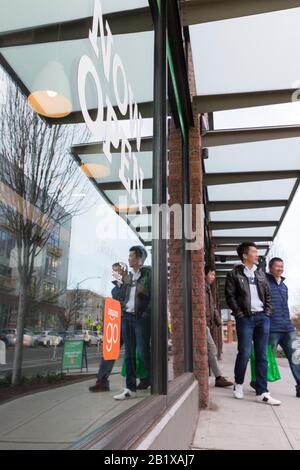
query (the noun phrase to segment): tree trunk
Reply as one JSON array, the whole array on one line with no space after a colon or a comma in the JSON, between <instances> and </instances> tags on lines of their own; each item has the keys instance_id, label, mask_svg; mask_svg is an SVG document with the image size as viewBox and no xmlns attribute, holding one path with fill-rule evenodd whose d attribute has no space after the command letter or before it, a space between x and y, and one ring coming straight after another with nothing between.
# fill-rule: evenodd
<instances>
[{"instance_id":1,"label":"tree trunk","mask_svg":"<svg viewBox=\"0 0 300 470\"><path fill-rule=\"evenodd\" d=\"M26 282L24 279L20 279L19 303L18 306L17 329L17 336L16 340L14 357L13 366L12 381L12 385L16 385L20 383L22 375L22 370L23 348L23 341L25 318L27 306L27 291Z\"/></svg>"}]
</instances>

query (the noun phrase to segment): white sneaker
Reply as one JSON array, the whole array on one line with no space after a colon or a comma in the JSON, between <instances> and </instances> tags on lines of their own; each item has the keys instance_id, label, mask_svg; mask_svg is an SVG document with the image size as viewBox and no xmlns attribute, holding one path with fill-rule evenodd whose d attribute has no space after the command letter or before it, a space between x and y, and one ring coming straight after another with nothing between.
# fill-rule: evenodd
<instances>
[{"instance_id":1,"label":"white sneaker","mask_svg":"<svg viewBox=\"0 0 300 470\"><path fill-rule=\"evenodd\" d=\"M124 390L119 394L114 396L113 398L116 400L124 400L137 397L136 396L136 392L131 391L130 389L124 388Z\"/></svg>"},{"instance_id":2,"label":"white sneaker","mask_svg":"<svg viewBox=\"0 0 300 470\"><path fill-rule=\"evenodd\" d=\"M239 384L234 383L236 384L234 384L233 396L238 399L243 399L244 396L243 391L243 385Z\"/></svg>"},{"instance_id":3,"label":"white sneaker","mask_svg":"<svg viewBox=\"0 0 300 470\"><path fill-rule=\"evenodd\" d=\"M279 406L281 403L282 402L273 398L272 398L269 392L265 392L265 393L256 396L256 400L261 403L263 403L275 406Z\"/></svg>"}]
</instances>

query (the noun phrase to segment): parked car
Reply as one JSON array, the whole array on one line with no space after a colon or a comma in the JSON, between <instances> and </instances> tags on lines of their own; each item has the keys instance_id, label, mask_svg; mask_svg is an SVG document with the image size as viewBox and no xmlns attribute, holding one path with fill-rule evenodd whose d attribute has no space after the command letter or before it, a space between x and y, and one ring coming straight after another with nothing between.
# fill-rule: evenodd
<instances>
[{"instance_id":1,"label":"parked car","mask_svg":"<svg viewBox=\"0 0 300 470\"><path fill-rule=\"evenodd\" d=\"M2 336L3 340L6 344L7 347L11 346L15 346L16 342L17 334L17 329L15 328L4 328L0 330L0 335ZM24 329L23 341L23 345L29 347L33 347L37 346L38 342L37 343L37 338L34 337L33 332L27 329Z\"/></svg>"},{"instance_id":2,"label":"parked car","mask_svg":"<svg viewBox=\"0 0 300 470\"><path fill-rule=\"evenodd\" d=\"M5 334L1 334L0 332L0 340L4 342L7 348L9 345L9 341L6 335Z\"/></svg>"},{"instance_id":3,"label":"parked car","mask_svg":"<svg viewBox=\"0 0 300 470\"><path fill-rule=\"evenodd\" d=\"M37 346L39 343L39 338L42 333L42 331L40 330L36 331L38 330L34 330L32 333L34 337L37 342Z\"/></svg>"},{"instance_id":4,"label":"parked car","mask_svg":"<svg viewBox=\"0 0 300 470\"><path fill-rule=\"evenodd\" d=\"M12 346L14 346L16 341L16 329L10 328L4 328L0 330L0 333L2 341L4 341L7 347Z\"/></svg>"},{"instance_id":5,"label":"parked car","mask_svg":"<svg viewBox=\"0 0 300 470\"><path fill-rule=\"evenodd\" d=\"M74 332L66 331L61 331L57 333L59 334L58 335L62 338L62 345L66 340L73 339L74 339Z\"/></svg>"},{"instance_id":6,"label":"parked car","mask_svg":"<svg viewBox=\"0 0 300 470\"><path fill-rule=\"evenodd\" d=\"M56 333L56 332L48 330L41 332L40 336L38 338L38 344L47 347L54 346L58 346L63 344L63 338Z\"/></svg>"},{"instance_id":7,"label":"parked car","mask_svg":"<svg viewBox=\"0 0 300 470\"><path fill-rule=\"evenodd\" d=\"M35 347L38 345L38 341L37 337L34 333L34 332L28 329L24 329L23 344L25 346L31 347Z\"/></svg>"},{"instance_id":8,"label":"parked car","mask_svg":"<svg viewBox=\"0 0 300 470\"><path fill-rule=\"evenodd\" d=\"M99 341L99 339L97 334L98 333L91 330L76 330L74 334L75 339L83 339L86 343L88 346L93 345L97 345Z\"/></svg>"}]
</instances>

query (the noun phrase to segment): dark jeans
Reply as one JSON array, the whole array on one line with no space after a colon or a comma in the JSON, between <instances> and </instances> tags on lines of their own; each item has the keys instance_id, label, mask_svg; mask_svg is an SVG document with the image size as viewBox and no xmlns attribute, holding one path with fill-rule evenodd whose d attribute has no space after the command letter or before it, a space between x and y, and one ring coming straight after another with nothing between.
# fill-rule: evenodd
<instances>
[{"instance_id":1,"label":"dark jeans","mask_svg":"<svg viewBox=\"0 0 300 470\"><path fill-rule=\"evenodd\" d=\"M150 381L150 331L151 325L150 320L150 316L144 314L138 318L133 314L128 313L124 313L122 317L122 333L125 346L126 377L126 387L132 391L136 391L136 351L137 351L144 365L147 375L145 379Z\"/></svg>"},{"instance_id":2,"label":"dark jeans","mask_svg":"<svg viewBox=\"0 0 300 470\"><path fill-rule=\"evenodd\" d=\"M102 356L101 362L97 376L97 383L107 384L110 375L114 366L115 362L115 360L105 360ZM120 344L120 348L122 347L124 343L122 334L121 332Z\"/></svg>"},{"instance_id":3,"label":"dark jeans","mask_svg":"<svg viewBox=\"0 0 300 470\"><path fill-rule=\"evenodd\" d=\"M297 336L295 331L291 331L289 332L270 332L269 339L269 343L272 347L275 353L278 345L281 346L289 362L290 368L294 377L296 381L296 391L300 393L300 358L298 353L297 355Z\"/></svg>"},{"instance_id":4,"label":"dark jeans","mask_svg":"<svg viewBox=\"0 0 300 470\"><path fill-rule=\"evenodd\" d=\"M235 365L235 382L238 384L243 384L247 366L251 352L252 345L252 341L254 342L255 352L256 384L256 394L259 395L268 391L267 386L267 351L270 323L270 318L262 312L254 315L241 317L236 319L236 327L238 342L238 352Z\"/></svg>"}]
</instances>

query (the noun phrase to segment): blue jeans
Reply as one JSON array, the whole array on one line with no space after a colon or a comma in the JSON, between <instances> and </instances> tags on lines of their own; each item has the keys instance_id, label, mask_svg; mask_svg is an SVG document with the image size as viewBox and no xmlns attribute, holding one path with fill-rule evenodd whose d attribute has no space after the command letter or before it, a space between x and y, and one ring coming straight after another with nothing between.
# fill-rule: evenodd
<instances>
[{"instance_id":1,"label":"blue jeans","mask_svg":"<svg viewBox=\"0 0 300 470\"><path fill-rule=\"evenodd\" d=\"M289 332L270 332L269 339L269 343L272 347L275 352L279 343L280 347L281 346L289 362L290 368L294 377L296 381L296 391L300 393L300 365L298 357L296 357L297 345L297 336L295 331L291 331Z\"/></svg>"},{"instance_id":2,"label":"blue jeans","mask_svg":"<svg viewBox=\"0 0 300 470\"><path fill-rule=\"evenodd\" d=\"M108 382L109 376L110 376L115 363L115 360L106 360L102 357L100 366L98 371L97 378L97 383L107 384ZM120 348L121 348L124 342L123 341L122 333L121 331L120 344Z\"/></svg>"},{"instance_id":3,"label":"blue jeans","mask_svg":"<svg viewBox=\"0 0 300 470\"><path fill-rule=\"evenodd\" d=\"M147 375L145 379L150 381L150 331L151 325L150 320L150 316L145 314L138 318L134 314L124 313L122 316L122 333L125 346L126 377L126 387L132 391L136 391L136 351L137 351L144 365Z\"/></svg>"},{"instance_id":4,"label":"blue jeans","mask_svg":"<svg viewBox=\"0 0 300 470\"><path fill-rule=\"evenodd\" d=\"M238 352L235 365L235 382L238 384L243 384L247 366L250 357L252 346L252 341L254 342L255 354L256 382L256 394L259 395L268 391L267 386L267 369L268 365L267 360L267 349L269 336L270 318L265 313L261 312L254 315L241 317L236 319L236 327L238 342Z\"/></svg>"}]
</instances>

